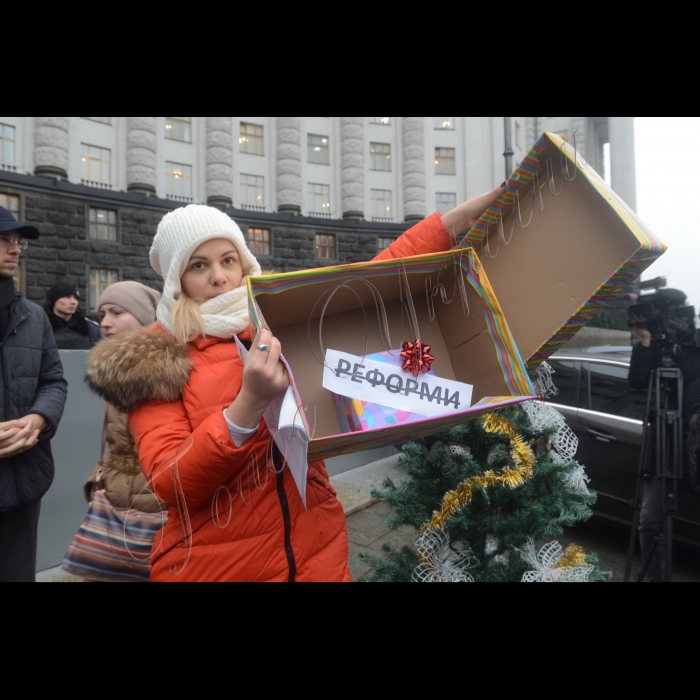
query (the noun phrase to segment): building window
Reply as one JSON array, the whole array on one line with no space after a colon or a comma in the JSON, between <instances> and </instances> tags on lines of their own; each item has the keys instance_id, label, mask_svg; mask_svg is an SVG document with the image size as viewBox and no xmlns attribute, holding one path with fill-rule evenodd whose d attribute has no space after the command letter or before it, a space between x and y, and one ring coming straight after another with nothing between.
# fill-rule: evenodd
<instances>
[{"instance_id":1,"label":"building window","mask_svg":"<svg viewBox=\"0 0 700 700\"><path fill-rule=\"evenodd\" d=\"M371 202L372 218L381 220L392 219L392 190L387 190L371 189Z\"/></svg>"},{"instance_id":2,"label":"building window","mask_svg":"<svg viewBox=\"0 0 700 700\"><path fill-rule=\"evenodd\" d=\"M108 125L112 125L112 118L110 117L82 117L85 119Z\"/></svg>"},{"instance_id":3,"label":"building window","mask_svg":"<svg viewBox=\"0 0 700 700\"><path fill-rule=\"evenodd\" d=\"M187 199L192 199L192 166L171 162L166 162L166 194Z\"/></svg>"},{"instance_id":4,"label":"building window","mask_svg":"<svg viewBox=\"0 0 700 700\"><path fill-rule=\"evenodd\" d=\"M265 152L264 145L264 128L263 126L246 123L241 123L239 140L240 148L240 152L254 155L263 156Z\"/></svg>"},{"instance_id":5,"label":"building window","mask_svg":"<svg viewBox=\"0 0 700 700\"><path fill-rule=\"evenodd\" d=\"M391 117L373 117L371 123L385 125L390 125L391 123Z\"/></svg>"},{"instance_id":6,"label":"building window","mask_svg":"<svg viewBox=\"0 0 700 700\"><path fill-rule=\"evenodd\" d=\"M456 175L456 153L454 148L435 148L435 158L436 174L451 175Z\"/></svg>"},{"instance_id":7,"label":"building window","mask_svg":"<svg viewBox=\"0 0 700 700\"><path fill-rule=\"evenodd\" d=\"M378 241L377 252L380 253L387 249L395 242L396 238L380 237L379 236Z\"/></svg>"},{"instance_id":8,"label":"building window","mask_svg":"<svg viewBox=\"0 0 700 700\"><path fill-rule=\"evenodd\" d=\"M20 200L18 196L0 193L0 206L6 209L19 221L20 219Z\"/></svg>"},{"instance_id":9,"label":"building window","mask_svg":"<svg viewBox=\"0 0 700 700\"><path fill-rule=\"evenodd\" d=\"M241 174L241 203L244 208L265 210L265 198L264 177L245 174Z\"/></svg>"},{"instance_id":10,"label":"building window","mask_svg":"<svg viewBox=\"0 0 700 700\"><path fill-rule=\"evenodd\" d=\"M320 260L336 260L336 241L334 235L322 235L316 235L316 258Z\"/></svg>"},{"instance_id":11,"label":"building window","mask_svg":"<svg viewBox=\"0 0 700 700\"><path fill-rule=\"evenodd\" d=\"M16 130L13 126L2 124L0 122L0 164L11 166L15 166L15 138Z\"/></svg>"},{"instance_id":12,"label":"building window","mask_svg":"<svg viewBox=\"0 0 700 700\"><path fill-rule=\"evenodd\" d=\"M391 171L391 144L371 143L370 146L370 166L373 171Z\"/></svg>"},{"instance_id":13,"label":"building window","mask_svg":"<svg viewBox=\"0 0 700 700\"><path fill-rule=\"evenodd\" d=\"M192 117L165 117L166 122L165 126L166 132L166 138L169 139L188 143L192 143Z\"/></svg>"},{"instance_id":14,"label":"building window","mask_svg":"<svg viewBox=\"0 0 700 700\"><path fill-rule=\"evenodd\" d=\"M101 296L107 288L119 281L119 274L117 270L91 268L89 274L89 313L97 313L99 310L99 301Z\"/></svg>"},{"instance_id":15,"label":"building window","mask_svg":"<svg viewBox=\"0 0 700 700\"><path fill-rule=\"evenodd\" d=\"M435 128L439 130L455 130L455 117L435 117Z\"/></svg>"},{"instance_id":16,"label":"building window","mask_svg":"<svg viewBox=\"0 0 700 700\"><path fill-rule=\"evenodd\" d=\"M111 241L117 241L117 211L95 208L89 208L89 238L98 240Z\"/></svg>"},{"instance_id":17,"label":"building window","mask_svg":"<svg viewBox=\"0 0 700 700\"><path fill-rule=\"evenodd\" d=\"M98 147L86 144L81 144L82 178L83 182L106 183L111 183L111 150Z\"/></svg>"},{"instance_id":18,"label":"building window","mask_svg":"<svg viewBox=\"0 0 700 700\"><path fill-rule=\"evenodd\" d=\"M326 214L330 215L331 202L330 201L330 186L321 184L309 183L308 188L308 208L310 213L321 214Z\"/></svg>"},{"instance_id":19,"label":"building window","mask_svg":"<svg viewBox=\"0 0 700 700\"><path fill-rule=\"evenodd\" d=\"M329 141L328 137L318 135L308 134L307 140L308 148L308 162L316 164L329 165L330 163L329 152Z\"/></svg>"},{"instance_id":20,"label":"building window","mask_svg":"<svg viewBox=\"0 0 700 700\"><path fill-rule=\"evenodd\" d=\"M248 244L251 252L257 256L271 256L271 233L269 229L253 228L248 228Z\"/></svg>"},{"instance_id":21,"label":"building window","mask_svg":"<svg viewBox=\"0 0 700 700\"><path fill-rule=\"evenodd\" d=\"M443 214L445 214L456 208L456 193L436 193L436 210Z\"/></svg>"}]
</instances>

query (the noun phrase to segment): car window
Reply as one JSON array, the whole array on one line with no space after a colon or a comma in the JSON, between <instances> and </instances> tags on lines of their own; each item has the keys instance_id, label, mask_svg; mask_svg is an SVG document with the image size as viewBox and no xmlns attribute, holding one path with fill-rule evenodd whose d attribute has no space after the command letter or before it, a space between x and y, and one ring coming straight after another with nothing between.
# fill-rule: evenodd
<instances>
[{"instance_id":1,"label":"car window","mask_svg":"<svg viewBox=\"0 0 700 700\"><path fill-rule=\"evenodd\" d=\"M629 368L620 366L600 363L591 363L584 368L584 379L587 374L589 393L587 407L586 400L582 401L582 406L590 410L610 415L642 421L645 417L647 402L647 391L631 390L628 383Z\"/></svg>"},{"instance_id":2,"label":"car window","mask_svg":"<svg viewBox=\"0 0 700 700\"><path fill-rule=\"evenodd\" d=\"M550 359L548 362L555 372L553 378L554 383L559 392L557 396L551 398L550 401L556 404L577 408L578 400L579 363L574 361L566 361L554 359Z\"/></svg>"}]
</instances>

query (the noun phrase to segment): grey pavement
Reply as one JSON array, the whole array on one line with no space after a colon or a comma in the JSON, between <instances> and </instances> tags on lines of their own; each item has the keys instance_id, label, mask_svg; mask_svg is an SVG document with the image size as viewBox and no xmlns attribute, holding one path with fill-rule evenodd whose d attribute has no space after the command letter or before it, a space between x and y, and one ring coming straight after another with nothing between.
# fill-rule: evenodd
<instances>
[{"instance_id":1,"label":"grey pavement","mask_svg":"<svg viewBox=\"0 0 700 700\"><path fill-rule=\"evenodd\" d=\"M368 567L359 560L360 553L382 554L382 545L389 543L398 548L415 545L417 535L415 529L406 527L393 531L385 524L392 512L388 506L372 498L372 489L381 487L387 476L399 484L407 475L407 470L399 462L399 454L392 456L332 477L331 481L346 512L350 553L350 570L354 581L358 581L369 573ZM599 554L602 570L613 572L613 582L623 582L630 530L597 518L568 532L557 540L565 547L575 543L588 552ZM675 552L674 582L700 582L700 550L677 545ZM77 580L57 569L38 574L39 582L69 582ZM638 553L632 575L636 576L641 567Z\"/></svg>"}]
</instances>

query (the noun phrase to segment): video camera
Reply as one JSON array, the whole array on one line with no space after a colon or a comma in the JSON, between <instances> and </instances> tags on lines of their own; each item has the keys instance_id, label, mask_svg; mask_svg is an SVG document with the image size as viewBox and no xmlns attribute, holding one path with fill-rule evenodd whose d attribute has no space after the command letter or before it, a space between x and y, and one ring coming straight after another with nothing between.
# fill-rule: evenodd
<instances>
[{"instance_id":1,"label":"video camera","mask_svg":"<svg viewBox=\"0 0 700 700\"><path fill-rule=\"evenodd\" d=\"M660 277L654 280L640 283L640 290L644 291L653 290L653 292L642 296L628 295L624 298L630 301L638 301L629 310L629 327L637 326L644 327L652 334L652 340L656 343L667 343L689 345L700 345L700 332L696 333L696 312L694 307L687 305L687 295L679 290L666 288L667 282L666 277Z\"/></svg>"}]
</instances>

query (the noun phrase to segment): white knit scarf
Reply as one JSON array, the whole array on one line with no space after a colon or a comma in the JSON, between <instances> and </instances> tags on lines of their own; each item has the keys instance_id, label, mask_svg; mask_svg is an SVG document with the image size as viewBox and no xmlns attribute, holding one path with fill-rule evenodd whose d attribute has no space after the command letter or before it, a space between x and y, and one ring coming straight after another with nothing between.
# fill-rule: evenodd
<instances>
[{"instance_id":1,"label":"white knit scarf","mask_svg":"<svg viewBox=\"0 0 700 700\"><path fill-rule=\"evenodd\" d=\"M248 296L247 283L244 286L208 301L199 306L204 322L204 330L207 337L224 338L232 338L246 330L250 324L248 308ZM169 333L173 334L172 313L177 300L171 295L164 295L158 307L157 316L159 322Z\"/></svg>"}]
</instances>

